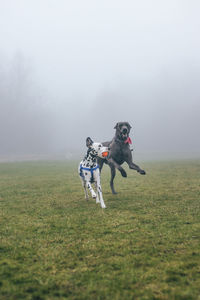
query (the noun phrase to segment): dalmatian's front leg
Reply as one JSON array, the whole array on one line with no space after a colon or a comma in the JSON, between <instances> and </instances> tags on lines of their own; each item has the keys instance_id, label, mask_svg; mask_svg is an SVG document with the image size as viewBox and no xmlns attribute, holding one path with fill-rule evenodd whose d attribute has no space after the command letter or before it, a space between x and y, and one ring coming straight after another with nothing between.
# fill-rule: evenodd
<instances>
[{"instance_id":1,"label":"dalmatian's front leg","mask_svg":"<svg viewBox=\"0 0 200 300\"><path fill-rule=\"evenodd\" d=\"M98 171L96 180L97 188L97 192L99 195L100 203L102 208L106 208L106 206L104 202L102 192L100 180L100 174Z\"/></svg>"},{"instance_id":2,"label":"dalmatian's front leg","mask_svg":"<svg viewBox=\"0 0 200 300\"><path fill-rule=\"evenodd\" d=\"M89 198L88 192L86 186L86 181L84 180L82 180L83 188L84 186L85 195L85 199L88 200Z\"/></svg>"},{"instance_id":3,"label":"dalmatian's front leg","mask_svg":"<svg viewBox=\"0 0 200 300\"><path fill-rule=\"evenodd\" d=\"M97 186L97 182L95 182L96 192L96 203L100 203L99 196L98 187Z\"/></svg>"},{"instance_id":4,"label":"dalmatian's front leg","mask_svg":"<svg viewBox=\"0 0 200 300\"><path fill-rule=\"evenodd\" d=\"M87 180L86 185L90 192L92 196L92 198L96 198L97 196L92 187L90 182L88 181Z\"/></svg>"},{"instance_id":5,"label":"dalmatian's front leg","mask_svg":"<svg viewBox=\"0 0 200 300\"><path fill-rule=\"evenodd\" d=\"M96 194L93 189L90 182L91 180L91 174L87 172L84 170L83 172L84 176L85 186L86 190L88 188L92 196L92 198L96 198Z\"/></svg>"},{"instance_id":6,"label":"dalmatian's front leg","mask_svg":"<svg viewBox=\"0 0 200 300\"><path fill-rule=\"evenodd\" d=\"M98 194L99 192L100 203L102 208L106 208L106 206L104 202L102 193L101 186L100 184L97 184Z\"/></svg>"}]
</instances>

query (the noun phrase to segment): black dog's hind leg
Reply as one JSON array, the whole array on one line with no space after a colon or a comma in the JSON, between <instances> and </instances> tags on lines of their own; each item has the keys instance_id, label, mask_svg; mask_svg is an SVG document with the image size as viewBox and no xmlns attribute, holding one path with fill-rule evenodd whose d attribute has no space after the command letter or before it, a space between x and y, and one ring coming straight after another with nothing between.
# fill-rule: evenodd
<instances>
[{"instance_id":1,"label":"black dog's hind leg","mask_svg":"<svg viewBox=\"0 0 200 300\"><path fill-rule=\"evenodd\" d=\"M103 167L104 163L108 164L111 170L111 175L110 186L113 194L117 194L117 193L114 188L114 183L113 183L116 173L116 171L115 167L113 163L108 161L107 159L105 162L105 159L98 158L98 163L100 171L100 173Z\"/></svg>"}]
</instances>

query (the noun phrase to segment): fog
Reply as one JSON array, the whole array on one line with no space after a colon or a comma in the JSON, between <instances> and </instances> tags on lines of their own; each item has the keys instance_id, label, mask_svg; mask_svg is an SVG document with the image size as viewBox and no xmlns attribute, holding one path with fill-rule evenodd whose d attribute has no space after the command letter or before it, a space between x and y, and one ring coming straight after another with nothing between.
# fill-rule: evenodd
<instances>
[{"instance_id":1,"label":"fog","mask_svg":"<svg viewBox=\"0 0 200 300\"><path fill-rule=\"evenodd\" d=\"M85 138L89 136L96 141L111 140L114 135L114 127L117 121L128 121L132 127L130 135L133 141L135 159L170 158L187 158L200 157L200 140L199 136L200 122L200 20L199 16L200 4L199 0L139 1L115 0L103 1L33 0L0 0L0 159L42 157L51 157L72 158L85 154Z\"/></svg>"}]
</instances>

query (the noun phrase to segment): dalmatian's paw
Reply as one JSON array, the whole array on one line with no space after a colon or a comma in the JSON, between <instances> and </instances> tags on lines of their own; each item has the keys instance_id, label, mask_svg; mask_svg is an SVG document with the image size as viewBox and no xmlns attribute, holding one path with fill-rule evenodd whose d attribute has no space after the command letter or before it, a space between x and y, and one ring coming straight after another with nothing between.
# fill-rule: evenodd
<instances>
[{"instance_id":1,"label":"dalmatian's paw","mask_svg":"<svg viewBox=\"0 0 200 300\"><path fill-rule=\"evenodd\" d=\"M92 198L95 199L97 197L95 192L92 192Z\"/></svg>"}]
</instances>

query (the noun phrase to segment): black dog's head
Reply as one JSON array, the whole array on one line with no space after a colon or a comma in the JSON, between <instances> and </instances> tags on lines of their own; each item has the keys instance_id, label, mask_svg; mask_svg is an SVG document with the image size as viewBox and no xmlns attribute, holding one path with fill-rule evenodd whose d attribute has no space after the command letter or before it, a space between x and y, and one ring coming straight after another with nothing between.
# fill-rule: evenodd
<instances>
[{"instance_id":1,"label":"black dog's head","mask_svg":"<svg viewBox=\"0 0 200 300\"><path fill-rule=\"evenodd\" d=\"M129 136L130 131L131 127L129 123L127 122L119 122L115 125L114 129L116 129L116 134L117 138L123 141L125 141Z\"/></svg>"}]
</instances>

